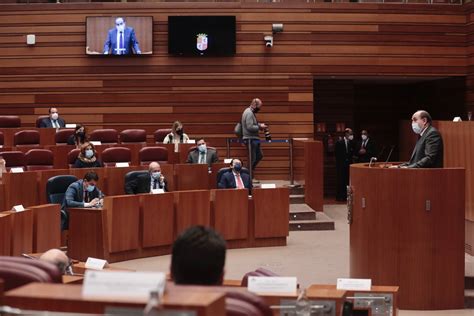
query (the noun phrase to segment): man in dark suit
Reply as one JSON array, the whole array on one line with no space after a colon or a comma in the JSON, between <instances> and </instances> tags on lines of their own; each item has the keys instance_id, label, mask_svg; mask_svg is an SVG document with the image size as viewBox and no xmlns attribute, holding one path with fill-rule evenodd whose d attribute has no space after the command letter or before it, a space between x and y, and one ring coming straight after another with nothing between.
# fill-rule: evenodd
<instances>
[{"instance_id":1,"label":"man in dark suit","mask_svg":"<svg viewBox=\"0 0 474 316\"><path fill-rule=\"evenodd\" d=\"M245 188L250 190L252 187L252 182L250 178L249 174L241 172L242 168L242 164L240 159L232 159L231 164L231 170L223 174L218 184L218 188L225 189L232 188L241 189Z\"/></svg>"},{"instance_id":2,"label":"man in dark suit","mask_svg":"<svg viewBox=\"0 0 474 316\"><path fill-rule=\"evenodd\" d=\"M122 55L141 54L141 52L138 41L137 41L134 29L130 27L126 27L125 19L121 17L117 17L115 21L115 28L109 30L107 38L104 44L103 54Z\"/></svg>"},{"instance_id":3,"label":"man in dark suit","mask_svg":"<svg viewBox=\"0 0 474 316\"><path fill-rule=\"evenodd\" d=\"M151 162L149 165L149 172L145 174L137 176L135 179L125 184L125 190L126 194L152 193L154 190L161 189L165 192L169 191L168 190L167 185L167 181L161 172L161 168L158 162Z\"/></svg>"},{"instance_id":4,"label":"man in dark suit","mask_svg":"<svg viewBox=\"0 0 474 316\"><path fill-rule=\"evenodd\" d=\"M376 148L375 143L373 139L369 137L367 130L362 130L361 133L361 139L359 143L358 143L356 147L357 153L357 159L359 163L364 163L369 162L371 158L376 156Z\"/></svg>"},{"instance_id":5,"label":"man in dark suit","mask_svg":"<svg viewBox=\"0 0 474 316\"><path fill-rule=\"evenodd\" d=\"M349 183L349 168L353 161L354 152L353 133L352 129L346 128L344 133L344 137L336 142L335 147L336 169L336 200L341 201L345 201L347 198L347 186Z\"/></svg>"},{"instance_id":6,"label":"man in dark suit","mask_svg":"<svg viewBox=\"0 0 474 316\"><path fill-rule=\"evenodd\" d=\"M60 118L58 112L57 108L53 107L49 109L49 117L42 120L41 121L39 127L42 128L64 128L66 123L64 119Z\"/></svg>"},{"instance_id":7,"label":"man in dark suit","mask_svg":"<svg viewBox=\"0 0 474 316\"><path fill-rule=\"evenodd\" d=\"M218 162L217 150L211 148L207 148L205 140L202 138L198 140L197 145L195 149L189 152L186 163L199 164L206 164L210 167L212 163L214 163Z\"/></svg>"},{"instance_id":8,"label":"man in dark suit","mask_svg":"<svg viewBox=\"0 0 474 316\"><path fill-rule=\"evenodd\" d=\"M65 193L65 196L62 205L62 210L64 210L64 213L62 217L62 225L63 229L67 229L68 225L68 208L84 208L92 207L96 206L102 202L103 194L97 187L97 182L99 178L96 172L91 171L86 173L83 179L76 181L69 185Z\"/></svg>"},{"instance_id":9,"label":"man in dark suit","mask_svg":"<svg viewBox=\"0 0 474 316\"><path fill-rule=\"evenodd\" d=\"M412 115L412 129L416 134L420 135L409 161L398 166L401 168L443 168L443 141L441 135L437 129L431 125L432 123L432 119L429 113L423 110L419 110Z\"/></svg>"}]
</instances>

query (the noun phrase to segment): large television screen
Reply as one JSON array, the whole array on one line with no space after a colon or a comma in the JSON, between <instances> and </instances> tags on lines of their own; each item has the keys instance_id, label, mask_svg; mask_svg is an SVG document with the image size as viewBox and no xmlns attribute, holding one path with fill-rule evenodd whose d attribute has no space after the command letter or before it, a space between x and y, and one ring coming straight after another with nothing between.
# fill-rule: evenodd
<instances>
[{"instance_id":1,"label":"large television screen","mask_svg":"<svg viewBox=\"0 0 474 316\"><path fill-rule=\"evenodd\" d=\"M151 16L128 16L123 15L119 16L95 17L90 16L86 18L86 55L93 55L120 56L144 55L148 55L152 54L153 44L153 20Z\"/></svg>"},{"instance_id":2,"label":"large television screen","mask_svg":"<svg viewBox=\"0 0 474 316\"><path fill-rule=\"evenodd\" d=\"M168 16L168 54L188 56L225 56L234 55L236 50L236 21L235 16Z\"/></svg>"}]
</instances>

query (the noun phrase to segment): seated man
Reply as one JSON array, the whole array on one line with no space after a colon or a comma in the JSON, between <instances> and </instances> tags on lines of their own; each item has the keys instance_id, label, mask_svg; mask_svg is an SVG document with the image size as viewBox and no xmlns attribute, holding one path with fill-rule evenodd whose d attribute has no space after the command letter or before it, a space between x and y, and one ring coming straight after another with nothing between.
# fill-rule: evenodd
<instances>
[{"instance_id":1,"label":"seated man","mask_svg":"<svg viewBox=\"0 0 474 316\"><path fill-rule=\"evenodd\" d=\"M86 173L83 179L74 182L67 188L62 206L62 210L64 210L64 218L62 218L62 229L68 229L68 208L84 208L93 207L100 203L103 196L103 193L98 189L96 185L99 178L96 172L91 171Z\"/></svg>"},{"instance_id":2,"label":"seated man","mask_svg":"<svg viewBox=\"0 0 474 316\"><path fill-rule=\"evenodd\" d=\"M39 127L42 128L64 128L65 126L65 120L59 117L58 111L56 107L52 107L50 108L49 109L49 117L42 120L41 121Z\"/></svg>"},{"instance_id":3,"label":"seated man","mask_svg":"<svg viewBox=\"0 0 474 316\"><path fill-rule=\"evenodd\" d=\"M126 194L151 193L153 189L163 189L164 192L168 192L167 181L164 176L161 172L161 168L158 162L151 162L149 165L149 172L145 174L140 175L133 180L125 184L125 190Z\"/></svg>"},{"instance_id":4,"label":"seated man","mask_svg":"<svg viewBox=\"0 0 474 316\"><path fill-rule=\"evenodd\" d=\"M171 277L175 284L184 285L197 285L222 286L224 279L224 268L226 256L226 242L218 233L211 228L200 226L195 226L189 228L179 235L175 241L172 248L171 266L170 270ZM226 308L229 310L245 307L265 316L273 315L272 311L264 301L258 296L249 292L231 290L223 288L226 293Z\"/></svg>"},{"instance_id":5,"label":"seated man","mask_svg":"<svg viewBox=\"0 0 474 316\"><path fill-rule=\"evenodd\" d=\"M39 260L48 262L52 263L56 266L58 267L62 274L72 274L72 272L71 261L65 253L58 249L50 249L44 253L40 256Z\"/></svg>"},{"instance_id":6,"label":"seated man","mask_svg":"<svg viewBox=\"0 0 474 316\"><path fill-rule=\"evenodd\" d=\"M211 148L207 148L205 140L202 138L200 138L197 143L196 149L192 150L188 155L186 163L199 164L204 164L208 163L209 168L213 162L214 163L218 162L217 150Z\"/></svg>"},{"instance_id":7,"label":"seated man","mask_svg":"<svg viewBox=\"0 0 474 316\"><path fill-rule=\"evenodd\" d=\"M252 187L252 182L248 173L241 173L242 168L242 164L240 159L234 158L231 162L231 172L227 172L223 174L218 184L218 188L224 189L231 188L243 189L245 188L250 190Z\"/></svg>"}]
</instances>

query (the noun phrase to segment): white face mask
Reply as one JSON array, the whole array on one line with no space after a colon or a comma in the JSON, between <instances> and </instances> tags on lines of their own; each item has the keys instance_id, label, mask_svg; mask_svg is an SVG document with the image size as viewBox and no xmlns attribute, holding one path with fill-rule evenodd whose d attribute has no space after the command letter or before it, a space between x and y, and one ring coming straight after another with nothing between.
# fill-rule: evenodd
<instances>
[{"instance_id":1,"label":"white face mask","mask_svg":"<svg viewBox=\"0 0 474 316\"><path fill-rule=\"evenodd\" d=\"M368 138L367 135L362 135L361 137L363 141L364 139L364 141Z\"/></svg>"},{"instance_id":2,"label":"white face mask","mask_svg":"<svg viewBox=\"0 0 474 316\"><path fill-rule=\"evenodd\" d=\"M123 32L125 27L125 24L120 24L122 25L117 25L116 27L118 32Z\"/></svg>"},{"instance_id":3,"label":"white face mask","mask_svg":"<svg viewBox=\"0 0 474 316\"><path fill-rule=\"evenodd\" d=\"M51 117L53 120L57 120L59 116L58 113L53 113L51 116Z\"/></svg>"},{"instance_id":4,"label":"white face mask","mask_svg":"<svg viewBox=\"0 0 474 316\"><path fill-rule=\"evenodd\" d=\"M419 123L413 122L412 123L412 129L415 134L421 134L422 130L422 128L417 124Z\"/></svg>"},{"instance_id":5,"label":"white face mask","mask_svg":"<svg viewBox=\"0 0 474 316\"><path fill-rule=\"evenodd\" d=\"M349 140L353 140L354 138L354 136L353 135L349 135L348 138Z\"/></svg>"}]
</instances>

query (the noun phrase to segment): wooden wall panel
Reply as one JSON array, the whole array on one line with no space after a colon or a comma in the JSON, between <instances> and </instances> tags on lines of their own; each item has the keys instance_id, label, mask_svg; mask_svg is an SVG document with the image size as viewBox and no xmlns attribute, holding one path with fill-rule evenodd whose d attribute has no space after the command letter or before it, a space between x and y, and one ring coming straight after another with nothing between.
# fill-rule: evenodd
<instances>
[{"instance_id":1,"label":"wooden wall panel","mask_svg":"<svg viewBox=\"0 0 474 316\"><path fill-rule=\"evenodd\" d=\"M67 122L87 124L89 130L105 127L121 129L130 128L144 128L150 135L155 129L170 127L173 120L181 120L187 133L193 138L205 136L211 144L217 146L221 157L225 156L225 137L233 137L233 127L252 98L259 97L265 102L258 119L269 124L273 138L313 137L313 107L318 108L318 100L313 91L313 78L321 76L465 76L470 62L465 40L470 40L466 27L472 18L464 13L470 6L404 5L348 3L174 3L158 3L120 3L1 5L0 16L0 114L20 114L25 126L32 126L37 115L45 114L49 106L56 105ZM179 14L198 15L235 15L237 22L237 53L234 57L208 58L184 58L167 55L167 16ZM141 58L111 59L86 56L86 16L153 16L153 55ZM288 178L287 150L278 145L272 144L264 147L265 158L255 173L258 178ZM271 23L284 23L284 33L274 34L274 48L264 47L263 36L271 34ZM26 34L36 34L37 45L26 47ZM231 156L245 156L245 151L239 146L232 146Z\"/></svg>"}]
</instances>

